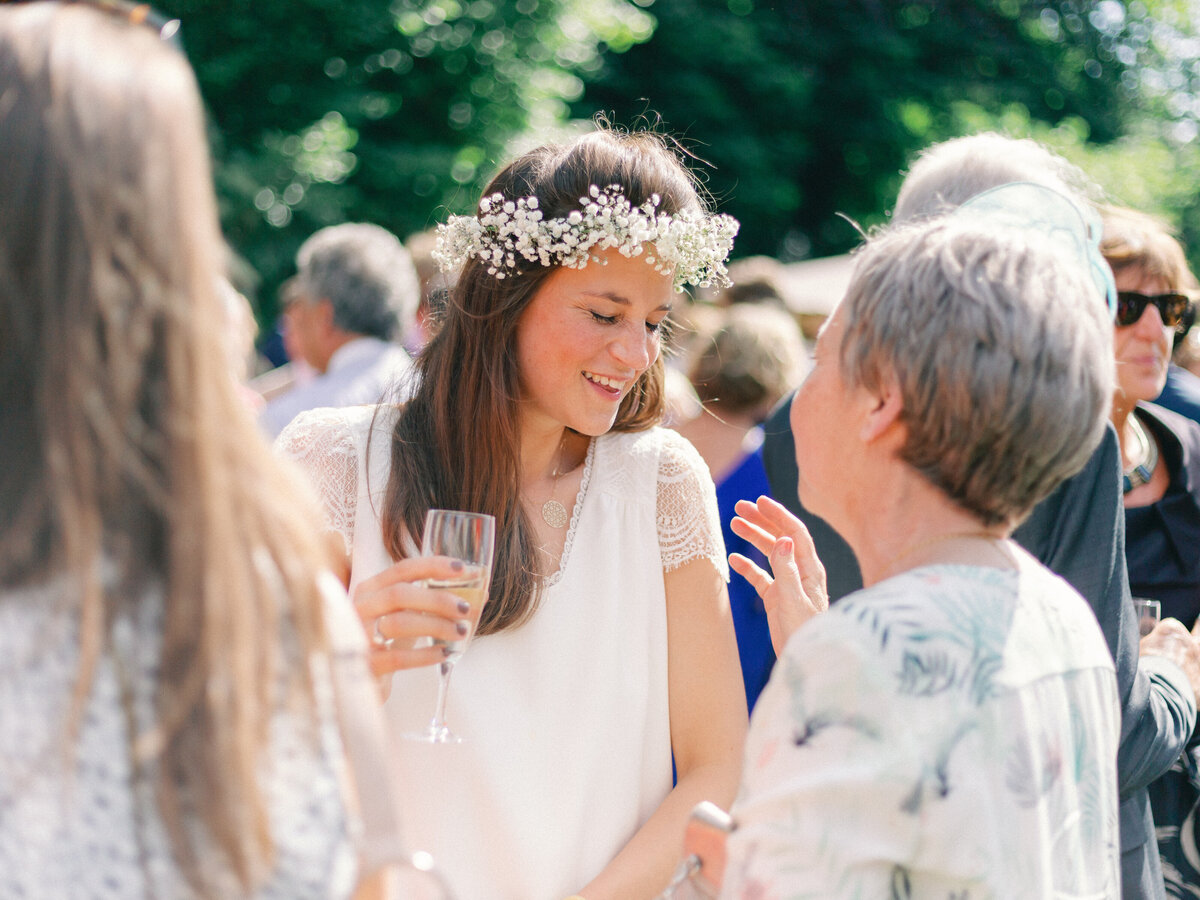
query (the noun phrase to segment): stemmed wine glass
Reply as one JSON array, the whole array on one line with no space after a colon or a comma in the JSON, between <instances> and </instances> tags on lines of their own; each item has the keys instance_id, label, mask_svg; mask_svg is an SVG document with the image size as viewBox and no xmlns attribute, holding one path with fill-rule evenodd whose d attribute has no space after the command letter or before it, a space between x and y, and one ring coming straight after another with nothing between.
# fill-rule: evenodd
<instances>
[{"instance_id":1,"label":"stemmed wine glass","mask_svg":"<svg viewBox=\"0 0 1200 900\"><path fill-rule=\"evenodd\" d=\"M454 641L434 640L434 645L447 647L449 651L439 667L439 682L435 712L427 728L420 733L403 735L407 738L432 743L458 743L462 740L445 723L445 707L450 678L455 664L465 651L476 629L488 592L493 564L495 521L492 515L450 510L430 509L426 517L421 556L445 556L460 560L464 565L463 571L455 577L447 579L428 579L423 583L428 587L448 590L470 605L468 634Z\"/></svg>"}]
</instances>

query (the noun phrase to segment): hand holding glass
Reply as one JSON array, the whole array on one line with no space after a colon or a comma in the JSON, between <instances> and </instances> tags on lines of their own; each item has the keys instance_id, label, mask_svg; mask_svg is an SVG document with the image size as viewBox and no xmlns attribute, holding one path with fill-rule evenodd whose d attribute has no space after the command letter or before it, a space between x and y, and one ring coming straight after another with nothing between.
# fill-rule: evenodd
<instances>
[{"instance_id":1,"label":"hand holding glass","mask_svg":"<svg viewBox=\"0 0 1200 900\"><path fill-rule=\"evenodd\" d=\"M491 515L447 510L431 509L427 514L422 545L422 556L444 556L459 560L464 564L463 573L452 579L427 579L425 587L450 591L470 606L468 617L469 630L461 638L451 641L434 639L434 644L445 648L446 658L440 663L438 693L434 715L428 727L422 733L405 735L406 738L435 743L457 743L461 740L445 724L445 706L450 678L454 665L463 654L477 627L490 584L494 549L495 520Z\"/></svg>"}]
</instances>

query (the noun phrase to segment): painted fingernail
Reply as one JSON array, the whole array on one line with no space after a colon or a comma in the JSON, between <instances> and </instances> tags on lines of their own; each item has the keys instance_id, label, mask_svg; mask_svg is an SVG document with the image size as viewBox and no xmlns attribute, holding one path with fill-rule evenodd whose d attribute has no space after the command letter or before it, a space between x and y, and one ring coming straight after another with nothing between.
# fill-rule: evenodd
<instances>
[{"instance_id":1,"label":"painted fingernail","mask_svg":"<svg viewBox=\"0 0 1200 900\"><path fill-rule=\"evenodd\" d=\"M470 626L469 622L462 620L456 621L456 629L459 635L465 635L469 632Z\"/></svg>"},{"instance_id":2,"label":"painted fingernail","mask_svg":"<svg viewBox=\"0 0 1200 900\"><path fill-rule=\"evenodd\" d=\"M451 569L456 572L461 572L464 568L464 563L460 560L454 559L451 563Z\"/></svg>"},{"instance_id":3,"label":"painted fingernail","mask_svg":"<svg viewBox=\"0 0 1200 900\"><path fill-rule=\"evenodd\" d=\"M454 647L449 646L445 646L442 648L443 656L448 657L452 655L455 651Z\"/></svg>"},{"instance_id":4,"label":"painted fingernail","mask_svg":"<svg viewBox=\"0 0 1200 900\"><path fill-rule=\"evenodd\" d=\"M457 609L460 613L464 615L470 612L470 604L464 600L460 600L457 604Z\"/></svg>"}]
</instances>

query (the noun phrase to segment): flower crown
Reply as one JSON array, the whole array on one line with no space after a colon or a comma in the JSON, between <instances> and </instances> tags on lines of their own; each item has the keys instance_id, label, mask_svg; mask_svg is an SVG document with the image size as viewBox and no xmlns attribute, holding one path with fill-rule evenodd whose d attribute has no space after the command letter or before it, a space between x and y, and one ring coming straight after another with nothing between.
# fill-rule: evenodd
<instances>
[{"instance_id":1,"label":"flower crown","mask_svg":"<svg viewBox=\"0 0 1200 900\"><path fill-rule=\"evenodd\" d=\"M653 254L646 252L646 259L659 273L673 271L676 288L729 283L725 263L740 225L734 217L689 210L673 215L658 211L661 199L657 193L639 207L634 207L617 184L601 189L592 185L588 196L580 198L581 207L562 218L545 219L535 196L511 200L498 193L481 199L478 216L452 216L438 228L438 241L432 258L447 272L473 257L486 265L488 273L500 279L520 271L521 262L580 269L599 258L594 253L613 248L629 259L643 254L646 244L653 244Z\"/></svg>"}]
</instances>

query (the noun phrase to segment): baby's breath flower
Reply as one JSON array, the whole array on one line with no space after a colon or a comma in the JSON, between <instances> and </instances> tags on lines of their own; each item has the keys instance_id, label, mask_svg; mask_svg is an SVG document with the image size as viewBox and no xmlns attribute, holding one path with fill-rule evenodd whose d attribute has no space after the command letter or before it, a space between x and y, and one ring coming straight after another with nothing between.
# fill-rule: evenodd
<instances>
[{"instance_id":1,"label":"baby's breath flower","mask_svg":"<svg viewBox=\"0 0 1200 900\"><path fill-rule=\"evenodd\" d=\"M628 259L644 254L644 244L654 244L656 252L644 257L659 273L672 271L677 289L688 283L698 287L728 283L725 263L738 230L738 222L730 216L688 210L673 217L658 210L662 198L657 193L639 207L634 207L617 184L601 189L593 184L585 197L579 198L580 208L561 218L545 220L536 197L509 199L498 193L480 200L478 216L452 216L439 229L434 259L443 270L453 270L471 257L487 265L487 273L499 279L517 271L522 262L581 269L590 261L600 261L593 251L615 248Z\"/></svg>"}]
</instances>

